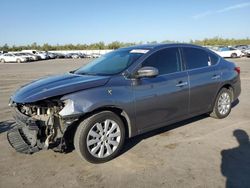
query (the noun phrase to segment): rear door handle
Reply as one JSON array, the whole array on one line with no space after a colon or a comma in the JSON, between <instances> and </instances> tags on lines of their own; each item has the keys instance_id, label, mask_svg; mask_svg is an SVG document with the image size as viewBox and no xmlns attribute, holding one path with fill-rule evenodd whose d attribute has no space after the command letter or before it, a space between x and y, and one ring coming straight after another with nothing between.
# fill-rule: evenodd
<instances>
[{"instance_id":1,"label":"rear door handle","mask_svg":"<svg viewBox=\"0 0 250 188\"><path fill-rule=\"evenodd\" d=\"M184 82L180 81L176 86L177 87L182 87L188 85L188 82Z\"/></svg>"},{"instance_id":2,"label":"rear door handle","mask_svg":"<svg viewBox=\"0 0 250 188\"><path fill-rule=\"evenodd\" d=\"M212 80L215 80L220 78L220 75L214 75L212 78Z\"/></svg>"}]
</instances>

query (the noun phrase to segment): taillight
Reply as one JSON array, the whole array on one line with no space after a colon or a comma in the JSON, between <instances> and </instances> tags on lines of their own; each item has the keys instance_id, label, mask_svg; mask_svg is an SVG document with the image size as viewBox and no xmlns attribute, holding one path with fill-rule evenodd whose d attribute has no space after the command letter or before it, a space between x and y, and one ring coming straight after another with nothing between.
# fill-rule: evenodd
<instances>
[{"instance_id":1,"label":"taillight","mask_svg":"<svg viewBox=\"0 0 250 188\"><path fill-rule=\"evenodd\" d=\"M240 73L240 67L235 67L234 69L239 75Z\"/></svg>"}]
</instances>

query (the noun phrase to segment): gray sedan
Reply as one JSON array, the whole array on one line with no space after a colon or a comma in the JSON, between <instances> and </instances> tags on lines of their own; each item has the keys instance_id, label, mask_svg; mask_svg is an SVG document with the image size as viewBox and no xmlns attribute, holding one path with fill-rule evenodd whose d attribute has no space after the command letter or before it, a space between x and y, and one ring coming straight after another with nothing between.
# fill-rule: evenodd
<instances>
[{"instance_id":1,"label":"gray sedan","mask_svg":"<svg viewBox=\"0 0 250 188\"><path fill-rule=\"evenodd\" d=\"M230 113L232 104L239 96L241 91L240 68L233 63L222 58L215 53L205 48L187 44L157 44L155 45L145 45L122 48L104 55L85 66L65 74L49 77L35 81L22 87L11 96L10 105L13 109L16 122L15 128L8 132L8 139L10 143L18 152L27 153L33 153L43 149L52 149L58 151L65 151L73 141L75 148L81 157L93 163L107 162L117 156L121 150L126 139L197 115L208 113L215 118L221 119L227 117Z\"/></svg>"}]
</instances>

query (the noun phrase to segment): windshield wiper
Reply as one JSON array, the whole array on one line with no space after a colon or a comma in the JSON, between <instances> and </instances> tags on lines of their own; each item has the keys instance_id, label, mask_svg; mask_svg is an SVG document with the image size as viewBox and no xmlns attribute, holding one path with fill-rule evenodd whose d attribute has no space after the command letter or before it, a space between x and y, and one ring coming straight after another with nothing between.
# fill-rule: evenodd
<instances>
[{"instance_id":1,"label":"windshield wiper","mask_svg":"<svg viewBox=\"0 0 250 188\"><path fill-rule=\"evenodd\" d=\"M86 72L75 73L74 71L75 74L86 75L91 75L95 76L99 74L96 73L92 73Z\"/></svg>"}]
</instances>

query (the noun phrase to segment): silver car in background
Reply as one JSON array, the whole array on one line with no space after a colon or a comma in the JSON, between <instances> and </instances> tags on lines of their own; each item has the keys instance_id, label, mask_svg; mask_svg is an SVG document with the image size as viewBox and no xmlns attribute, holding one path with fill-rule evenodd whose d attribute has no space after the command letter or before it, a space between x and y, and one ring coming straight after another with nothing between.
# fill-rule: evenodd
<instances>
[{"instance_id":1,"label":"silver car in background","mask_svg":"<svg viewBox=\"0 0 250 188\"><path fill-rule=\"evenodd\" d=\"M7 63L12 62L12 63L14 62L19 63L23 63L28 61L29 59L26 57L21 56L17 54L11 53L3 53L5 54L1 54L0 57L0 62L3 63Z\"/></svg>"}]
</instances>

